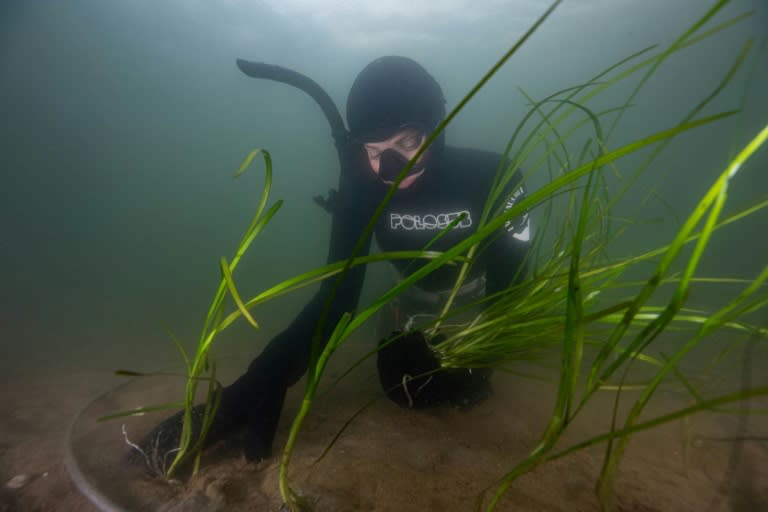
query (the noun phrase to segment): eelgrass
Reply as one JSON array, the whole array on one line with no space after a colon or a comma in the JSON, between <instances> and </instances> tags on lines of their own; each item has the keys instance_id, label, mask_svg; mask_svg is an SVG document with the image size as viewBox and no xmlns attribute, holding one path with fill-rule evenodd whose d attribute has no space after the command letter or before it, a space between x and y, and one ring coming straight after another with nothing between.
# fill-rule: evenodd
<instances>
[{"instance_id":1,"label":"eelgrass","mask_svg":"<svg viewBox=\"0 0 768 512\"><path fill-rule=\"evenodd\" d=\"M434 350L445 367L500 366L509 361L531 361L557 351L562 356L558 392L551 420L534 450L501 478L487 509L492 510L516 477L543 463L599 442L609 443L599 486L602 504L610 508L611 479L630 434L698 412L768 392L761 387L705 401L689 386L695 405L653 420L639 422L639 415L658 386L671 372L687 384L677 370L678 364L701 339L712 331L727 328L767 335L740 319L744 315L766 307L768 298L763 287L768 271L763 271L738 297L716 312L699 312L684 307L700 259L713 232L767 207L767 201L723 220L720 216L729 181L766 139L767 127L736 157L704 197L671 243L640 255L614 261L607 257L609 243L625 228L613 231L608 221L614 206L663 148L679 134L728 118L733 111L698 118L702 108L727 86L750 48L746 46L720 84L676 125L615 149L609 147L609 135L637 92L667 57L744 19L741 15L701 33L701 28L729 1L721 0L665 51L644 58L655 48L646 48L611 66L587 82L534 101L528 115L520 122L504 152L507 164L500 169L476 232L445 252L411 251L357 257L376 221L413 163L408 163L377 210L350 257L285 281L245 301L231 277L240 259L279 208L279 201L266 210L272 174L270 154L262 151L266 166L266 181L258 209L231 262L220 261L221 282L207 316L194 358L190 359L178 343L187 371L184 424L180 446L166 477L193 455L199 461L200 447L217 407L219 390L211 350L214 340L242 315L254 328L259 326L250 311L259 304L327 278L342 279L351 266L395 259L425 258L428 262L357 314L344 313L328 340L321 340L322 324L316 329L303 403L291 426L281 459L280 490L284 502L292 509L305 509L308 504L289 487L288 468L301 425L310 409L329 358L348 337L383 306L426 275L446 264L459 264L457 283L438 321L420 327L428 333L446 337ZM508 221L528 211L540 212L541 225L528 259L533 271L508 288L478 305L484 309L468 323L458 325L447 322L464 309L452 306L456 294L475 259ZM621 427L615 411L612 431L556 453L551 453L562 433L599 388L604 389L617 377L616 410L628 367L639 359L657 368L654 378L641 386L642 394ZM551 181L505 212L494 210L517 169L541 173L546 167ZM420 153L425 151L468 102L540 26L560 2L556 1L502 58L483 77L428 138ZM644 70L641 82L623 105L597 113L586 106L590 99L611 86ZM605 174L623 157L649 147L652 153L622 184L624 190L610 198L605 192L608 178ZM666 358L653 358L645 352L659 335L678 326L692 327L690 342ZM208 382L206 407L200 436L192 440L192 410L200 381ZM657 268L644 283L623 282L622 275L638 264L653 262ZM592 134L574 157L567 147L589 125ZM648 302L661 287L673 287L671 299L661 305ZM680 275L672 272L688 245L695 246ZM251 152L236 175L243 173L260 151ZM523 126L538 116L539 120L524 138ZM616 114L610 130L603 131L604 118ZM231 311L225 314L226 298L231 296ZM610 303L618 290L625 297ZM585 356L592 357L585 372Z\"/></svg>"},{"instance_id":2,"label":"eelgrass","mask_svg":"<svg viewBox=\"0 0 768 512\"><path fill-rule=\"evenodd\" d=\"M232 280L232 274L254 240L282 205L281 201L276 202L265 212L272 181L272 166L270 154L266 151L253 150L246 158L234 176L239 177L260 153L263 157L266 168L265 183L257 210L231 261L221 258L220 265L221 279L216 293L208 311L193 360L190 358L183 346L176 338L172 336L185 365L187 383L185 389L182 428L178 447L173 450L175 454L171 466L151 467L152 470L167 478L171 478L180 464L194 456L194 472L199 466L200 450L218 407L222 387L216 379L215 362L209 351L216 337L232 322L226 320L230 317L223 317L226 297L230 295L238 309L253 327L259 326L245 307ZM197 438L193 439L195 428L193 417L193 410L197 397L197 387L200 380L208 381L208 386L202 423L199 427ZM157 406L139 408L102 418L104 420L127 415L178 408L179 403L169 403ZM166 454L143 454L149 461L159 455L163 460ZM117 374L128 375L145 375L140 373L121 370Z\"/></svg>"}]
</instances>

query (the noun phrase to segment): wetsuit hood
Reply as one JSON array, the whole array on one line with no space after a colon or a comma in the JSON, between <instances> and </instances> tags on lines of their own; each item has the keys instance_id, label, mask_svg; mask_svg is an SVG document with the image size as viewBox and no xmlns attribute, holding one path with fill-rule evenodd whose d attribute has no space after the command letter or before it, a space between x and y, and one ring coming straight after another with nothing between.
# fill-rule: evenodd
<instances>
[{"instance_id":1,"label":"wetsuit hood","mask_svg":"<svg viewBox=\"0 0 768 512\"><path fill-rule=\"evenodd\" d=\"M420 65L411 59L399 56L386 56L377 59L366 66L355 79L347 100L347 120L352 139L358 142L368 142L384 140L390 137L406 125L415 125L429 134L445 116L445 101L442 90L436 80Z\"/></svg>"}]
</instances>

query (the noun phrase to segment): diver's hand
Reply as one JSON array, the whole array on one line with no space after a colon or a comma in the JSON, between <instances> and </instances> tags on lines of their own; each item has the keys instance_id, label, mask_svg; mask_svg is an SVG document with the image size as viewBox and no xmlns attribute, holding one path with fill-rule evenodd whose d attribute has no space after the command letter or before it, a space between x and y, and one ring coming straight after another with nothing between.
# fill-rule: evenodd
<instances>
[{"instance_id":1,"label":"diver's hand","mask_svg":"<svg viewBox=\"0 0 768 512\"><path fill-rule=\"evenodd\" d=\"M465 368L443 369L432 351L424 334L417 331L401 332L397 331L379 342L378 359L377 363L381 385L389 398L400 406L411 408L426 408L449 404L462 408L468 408L488 398L493 393L489 380L491 373L489 369L471 369Z\"/></svg>"},{"instance_id":2,"label":"diver's hand","mask_svg":"<svg viewBox=\"0 0 768 512\"><path fill-rule=\"evenodd\" d=\"M406 332L395 331L387 338L380 340L378 344L379 348L377 362L379 377L382 387L389 398L400 406L412 408L421 408L439 405L441 401L439 396L434 396L434 387L429 387L440 367L439 363L428 345L422 333L415 331Z\"/></svg>"},{"instance_id":3,"label":"diver's hand","mask_svg":"<svg viewBox=\"0 0 768 512\"><path fill-rule=\"evenodd\" d=\"M244 441L244 454L248 460L260 460L270 456L272 444L287 388L273 380L260 377L257 372L250 370L232 384L222 390L221 402L202 446L207 447L218 441L227 439L242 429L246 429ZM137 452L135 459L142 459L151 472L161 475L165 474L179 446L182 429L184 411L179 411L156 426L138 445L142 453ZM201 430L205 408L205 403L194 407L192 413L192 443L196 442Z\"/></svg>"},{"instance_id":4,"label":"diver's hand","mask_svg":"<svg viewBox=\"0 0 768 512\"><path fill-rule=\"evenodd\" d=\"M247 410L247 419L243 450L247 460L254 461L265 459L271 456L273 442L288 387L276 383L264 382L254 387L249 394L243 397Z\"/></svg>"}]
</instances>

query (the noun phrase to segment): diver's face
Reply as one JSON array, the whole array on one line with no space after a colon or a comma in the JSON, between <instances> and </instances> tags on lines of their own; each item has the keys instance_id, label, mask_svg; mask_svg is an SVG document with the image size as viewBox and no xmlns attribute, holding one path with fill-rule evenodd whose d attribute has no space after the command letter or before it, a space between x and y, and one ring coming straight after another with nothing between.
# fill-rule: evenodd
<instances>
[{"instance_id":1,"label":"diver's face","mask_svg":"<svg viewBox=\"0 0 768 512\"><path fill-rule=\"evenodd\" d=\"M386 185L392 185L405 164L412 159L421 148L426 139L426 134L418 129L410 127L401 130L391 137L382 141L365 143L364 147L372 170ZM424 152L414 164L411 173L400 182L398 189L404 189L410 187L425 171L424 167L419 165L423 162L428 152ZM401 158L392 158L393 152ZM388 153L384 153L388 150L392 150ZM382 156L386 158L384 162Z\"/></svg>"}]
</instances>

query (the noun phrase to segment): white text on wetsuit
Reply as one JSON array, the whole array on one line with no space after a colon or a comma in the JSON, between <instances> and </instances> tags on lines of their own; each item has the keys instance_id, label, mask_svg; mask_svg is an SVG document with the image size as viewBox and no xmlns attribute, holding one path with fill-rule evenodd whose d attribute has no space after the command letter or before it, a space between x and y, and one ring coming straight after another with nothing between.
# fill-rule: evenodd
<instances>
[{"instance_id":1,"label":"white text on wetsuit","mask_svg":"<svg viewBox=\"0 0 768 512\"><path fill-rule=\"evenodd\" d=\"M472 221L470 213L467 209L455 212L418 215L410 214L390 213L390 228L393 230L404 230L408 231L419 230L437 230L446 228L450 223L462 215L465 215L453 228L468 228L472 226Z\"/></svg>"}]
</instances>

